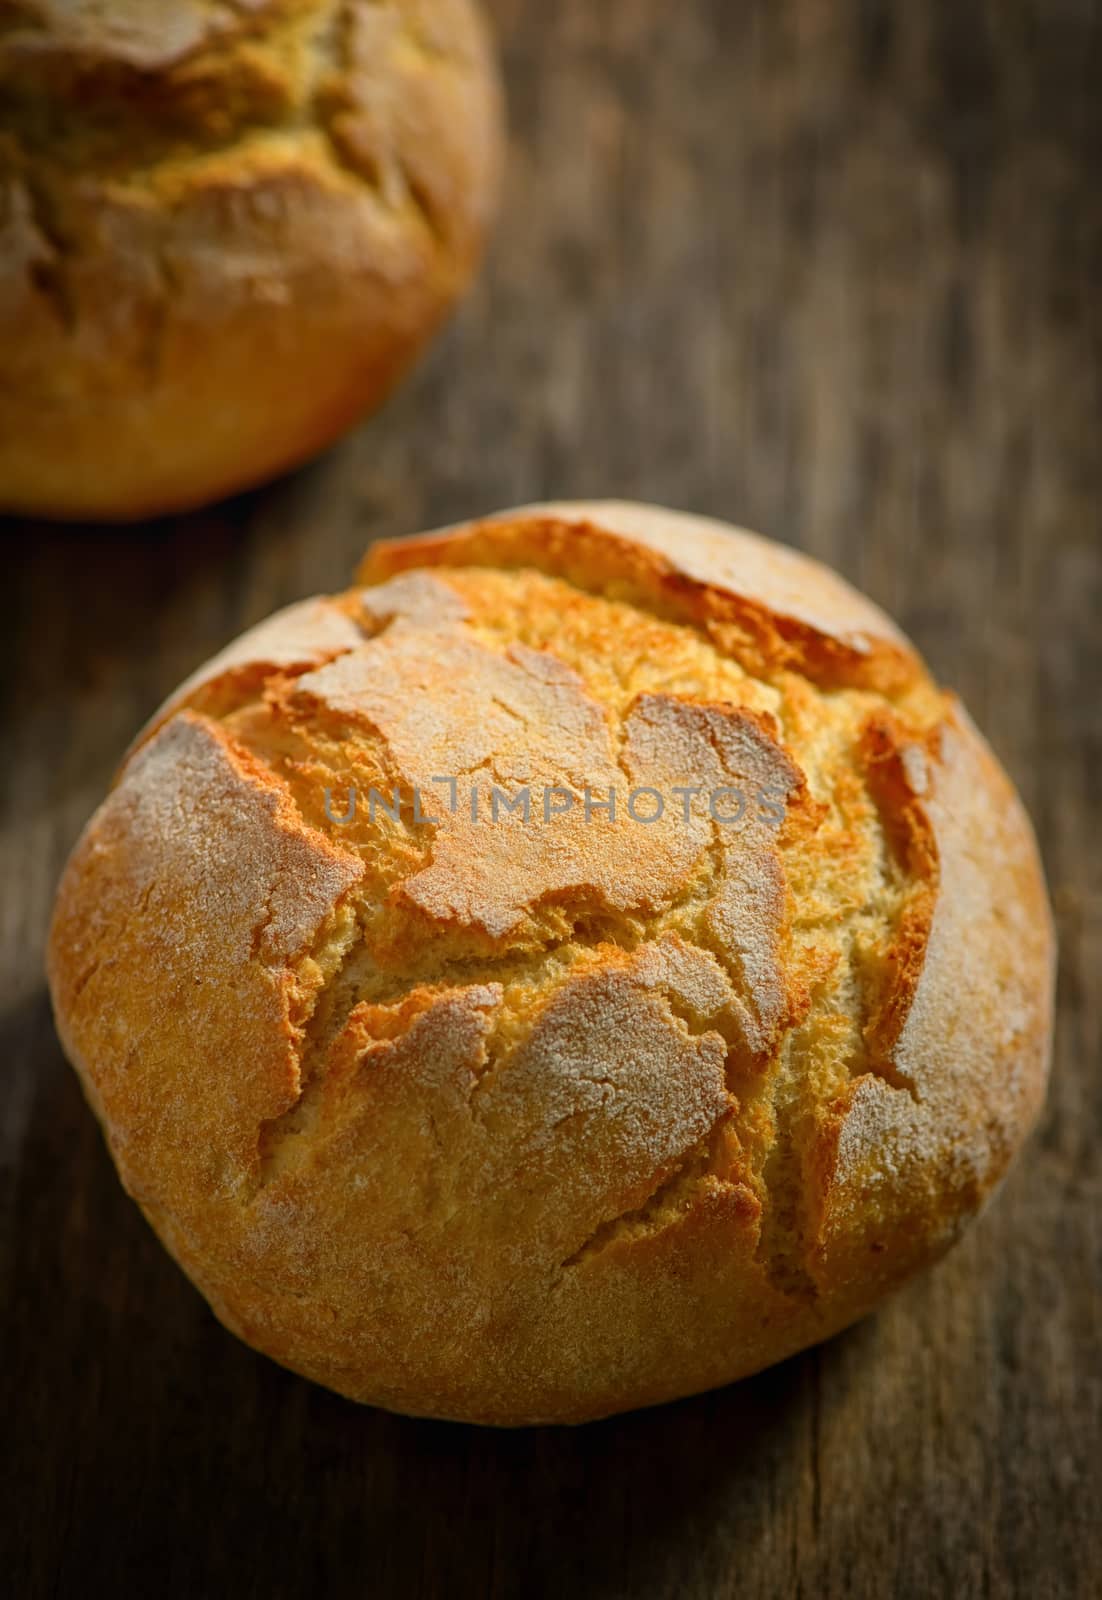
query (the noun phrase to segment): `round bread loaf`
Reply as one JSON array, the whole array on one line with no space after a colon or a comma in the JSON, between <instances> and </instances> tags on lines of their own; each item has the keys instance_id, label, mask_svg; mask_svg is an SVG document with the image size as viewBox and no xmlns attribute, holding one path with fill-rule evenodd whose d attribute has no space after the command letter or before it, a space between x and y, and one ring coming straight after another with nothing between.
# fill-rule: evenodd
<instances>
[{"instance_id":1,"label":"round bread loaf","mask_svg":"<svg viewBox=\"0 0 1102 1600\"><path fill-rule=\"evenodd\" d=\"M262 480L312 455L376 405L429 337L475 268L496 191L502 143L499 94L487 37L471 0L176 0L168 7L139 0L17 0L0 11L0 510L61 517L128 519L193 506Z\"/></svg>"},{"instance_id":2,"label":"round bread loaf","mask_svg":"<svg viewBox=\"0 0 1102 1600\"><path fill-rule=\"evenodd\" d=\"M355 1399L418 1414L502 1424L583 1420L716 1386L776 1361L858 1318L951 1243L1000 1179L1041 1106L1048 1061L1054 938L1032 830L1009 782L959 704L936 687L907 641L877 609L830 572L790 550L704 520L639 506L535 506L432 536L375 545L350 592L293 606L250 632L188 681L146 730L74 852L59 890L48 961L58 1024L131 1194L226 1325L259 1350Z\"/></svg>"}]
</instances>

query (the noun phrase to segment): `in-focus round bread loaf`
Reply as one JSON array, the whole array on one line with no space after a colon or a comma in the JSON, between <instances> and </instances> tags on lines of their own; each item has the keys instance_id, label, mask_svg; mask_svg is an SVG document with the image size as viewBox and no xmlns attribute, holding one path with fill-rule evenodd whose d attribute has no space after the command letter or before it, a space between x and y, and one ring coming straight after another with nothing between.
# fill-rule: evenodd
<instances>
[{"instance_id":1,"label":"in-focus round bread loaf","mask_svg":"<svg viewBox=\"0 0 1102 1600\"><path fill-rule=\"evenodd\" d=\"M311 456L378 403L434 330L475 268L497 190L502 142L499 92L485 28L472 0L253 0L233 5L187 0L154 6L147 0L14 0L0 22L0 512L123 520L194 506L261 480Z\"/></svg>"},{"instance_id":2,"label":"in-focus round bread loaf","mask_svg":"<svg viewBox=\"0 0 1102 1600\"><path fill-rule=\"evenodd\" d=\"M841 1329L947 1248L997 1184L1041 1106L1048 1063L1054 938L1031 827L1008 780L958 702L938 689L906 640L879 610L826 569L782 547L695 517L612 503L534 507L419 539L376 544L350 592L293 606L247 634L185 684L144 733L72 855L59 891L48 956L57 1021L130 1193L226 1325L259 1350L355 1399L418 1414L502 1424L583 1420L729 1382Z\"/></svg>"}]
</instances>

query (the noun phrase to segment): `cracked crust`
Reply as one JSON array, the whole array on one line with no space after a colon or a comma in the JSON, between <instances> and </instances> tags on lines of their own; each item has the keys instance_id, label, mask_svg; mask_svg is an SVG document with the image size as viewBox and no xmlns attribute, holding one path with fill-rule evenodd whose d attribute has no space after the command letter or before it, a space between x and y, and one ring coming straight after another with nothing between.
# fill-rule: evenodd
<instances>
[{"instance_id":1,"label":"cracked crust","mask_svg":"<svg viewBox=\"0 0 1102 1600\"><path fill-rule=\"evenodd\" d=\"M497 1423L581 1420L730 1381L842 1328L946 1248L995 1187L1037 1113L1047 1073L1053 934L1030 826L1006 778L956 701L939 691L899 631L831 573L764 541L662 511L610 505L534 507L440 535L374 547L356 589L281 612L199 671L151 722L74 853L57 896L49 969L59 1025L131 1193L226 1324L267 1354L357 1399L411 1412ZM473 824L431 781L451 773L473 788L738 787L767 798L735 827L716 822L699 796L647 826L623 815ZM393 807L345 809L350 789L389 797Z\"/></svg>"},{"instance_id":2,"label":"cracked crust","mask_svg":"<svg viewBox=\"0 0 1102 1600\"><path fill-rule=\"evenodd\" d=\"M468 281L479 257L498 185L502 143L500 99L488 39L472 0L187 0L167 15L136 0L110 7L28 0L4 11L0 49L0 510L124 520L195 505L274 474L318 450L382 400Z\"/></svg>"}]
</instances>

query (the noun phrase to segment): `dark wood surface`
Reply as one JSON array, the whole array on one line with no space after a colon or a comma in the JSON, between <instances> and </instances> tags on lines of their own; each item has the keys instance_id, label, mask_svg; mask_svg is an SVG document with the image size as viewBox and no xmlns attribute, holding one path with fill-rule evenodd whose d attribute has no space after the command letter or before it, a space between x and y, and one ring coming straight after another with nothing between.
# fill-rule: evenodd
<instances>
[{"instance_id":1,"label":"dark wood surface","mask_svg":"<svg viewBox=\"0 0 1102 1600\"><path fill-rule=\"evenodd\" d=\"M1102 1592L1100 1529L1099 1075L1102 1010L1102 527L1099 520L1100 16L1089 0L754 0L496 0L511 99L512 151L504 219L479 289L421 370L381 415L307 471L207 513L120 532L5 525L2 935L3 1453L4 1588L14 1595L234 1595L779 1597L1094 1596ZM896 614L978 718L1021 786L1042 839L1063 944L1056 1071L1045 1121L994 1205L951 1259L873 1319L828 1345L729 1390L576 1431L487 1432L360 1411L255 1357L220 1329L123 1195L52 1030L40 961L52 890L66 853L136 726L181 676L245 625L302 594L342 586L367 541L537 497L615 493L716 513L791 541L836 565Z\"/></svg>"}]
</instances>

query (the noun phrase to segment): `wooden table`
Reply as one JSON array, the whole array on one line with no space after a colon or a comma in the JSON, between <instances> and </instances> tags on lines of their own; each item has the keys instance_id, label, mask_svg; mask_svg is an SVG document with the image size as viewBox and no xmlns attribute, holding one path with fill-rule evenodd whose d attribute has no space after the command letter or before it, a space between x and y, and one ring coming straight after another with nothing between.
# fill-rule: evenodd
<instances>
[{"instance_id":1,"label":"wooden table","mask_svg":"<svg viewBox=\"0 0 1102 1600\"><path fill-rule=\"evenodd\" d=\"M511 95L513 144L505 215L480 288L419 373L380 416L307 471L209 512L124 531L5 526L2 1145L4 1208L4 1589L22 1595L230 1595L784 1597L1092 1596L1101 1593L1098 1118L1102 973L1102 598L1100 408L1099 14L1086 0L913 0L496 0ZM730 1390L576 1431L487 1432L363 1412L255 1357L220 1329L124 1196L53 1033L40 964L52 888L68 849L137 725L179 678L237 631L293 597L342 585L367 542L530 498L610 493L714 512L793 542L836 565L902 620L943 679L957 686L1021 786L1042 838L1063 943L1056 1073L1045 1121L990 1212L947 1263L869 1322L830 1344Z\"/></svg>"}]
</instances>

